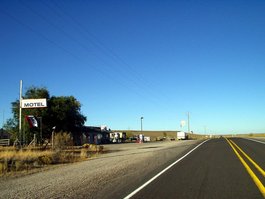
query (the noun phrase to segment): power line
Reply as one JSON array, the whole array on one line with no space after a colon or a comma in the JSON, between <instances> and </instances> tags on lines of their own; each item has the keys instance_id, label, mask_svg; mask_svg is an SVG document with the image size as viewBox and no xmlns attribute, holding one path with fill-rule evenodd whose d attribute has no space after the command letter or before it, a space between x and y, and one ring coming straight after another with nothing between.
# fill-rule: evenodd
<instances>
[{"instance_id":1,"label":"power line","mask_svg":"<svg viewBox=\"0 0 265 199\"><path fill-rule=\"evenodd\" d=\"M46 35L39 31L33 28L29 25L25 23L21 20L7 12L1 9L0 11L7 16L13 20L17 23L21 25L25 28L29 30L55 46L71 56L77 60L83 62L82 58L78 56L71 51L54 41L47 37ZM121 81L119 81L119 78L113 78L110 74L99 68L97 68L92 65L89 65L94 68L94 70L98 71L102 74L110 79L118 85L123 87L128 90L132 90L134 89L130 88L127 86ZM142 97L144 97L144 95L136 90L134 90L134 93L139 96Z\"/></svg>"},{"instance_id":2,"label":"power line","mask_svg":"<svg viewBox=\"0 0 265 199\"><path fill-rule=\"evenodd\" d=\"M85 34L83 34L95 47L102 50L104 54L112 58L116 63L121 64L123 65L125 70L125 74L134 74L133 77L135 78L130 78L137 87L143 89L148 93L155 98L150 98L152 99L157 99L161 98L161 94L164 98L168 99L167 94L162 91L160 91L160 95L158 96L153 93L150 92L155 86L150 82L145 79L141 74L134 70L132 66L129 64L122 58L116 53L97 38L94 34L87 30L88 29L82 25L77 19L62 8L56 1L52 1L52 2L57 8L56 10L45 1L42 1L45 5L54 11L59 17L64 18L58 11L59 10L66 16L74 22L74 24L82 30L83 30ZM121 70L121 68L117 68L115 69ZM139 82L144 82L142 83L144 84L139 84ZM139 80L140 81L135 81L135 79ZM160 101L158 100L158 101L156 103Z\"/></svg>"},{"instance_id":3,"label":"power line","mask_svg":"<svg viewBox=\"0 0 265 199\"><path fill-rule=\"evenodd\" d=\"M77 20L66 12L61 8L61 12L66 16L74 21L74 24L83 30L83 34L94 46L102 51L106 55L112 58L115 63L121 64L125 67L114 67L118 74L118 78L110 74L103 70L99 67L89 64L91 68L99 72L112 81L126 89L133 91L133 93L144 99L149 101L156 105L158 105L172 111L172 108L168 108L168 104L163 103L159 100L161 97L161 93L155 95L152 91L154 86L153 86L139 73L133 69L133 67L125 61L116 53L105 45L91 33ZM69 49L58 43L58 41L54 41L44 34L31 26L27 24L20 19L9 13L5 11L1 10L4 14L11 18L19 24L26 28L58 48L80 62L84 62L84 60L78 55L74 53ZM33 9L24 2L20 1L21 3L35 15L47 23L52 27L60 32L66 37L80 46L87 52L90 51L88 47L63 29L52 21L50 20ZM49 8L52 9L55 14L65 20L65 18L55 9L48 5ZM96 57L108 66L108 63L99 56L96 55ZM137 87L128 87L128 83L133 83ZM163 98L167 98L167 94L163 94ZM47 1L43 4L47 5ZM131 73L133 75L127 75ZM86 66L88 64L85 62ZM145 96L148 95L148 98ZM56 2L52 2L56 4Z\"/></svg>"}]
</instances>

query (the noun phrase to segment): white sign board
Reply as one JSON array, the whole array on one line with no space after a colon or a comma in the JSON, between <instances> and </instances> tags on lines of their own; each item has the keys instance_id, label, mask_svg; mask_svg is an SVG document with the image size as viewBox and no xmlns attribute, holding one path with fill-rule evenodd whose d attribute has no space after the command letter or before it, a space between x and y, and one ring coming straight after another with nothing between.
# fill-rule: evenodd
<instances>
[{"instance_id":1,"label":"white sign board","mask_svg":"<svg viewBox=\"0 0 265 199\"><path fill-rule=\"evenodd\" d=\"M185 126L186 125L186 121L182 120L180 123L180 126L181 128Z\"/></svg>"},{"instance_id":2,"label":"white sign board","mask_svg":"<svg viewBox=\"0 0 265 199\"><path fill-rule=\"evenodd\" d=\"M23 108L42 108L47 107L47 100L44 98L40 99L22 99L21 106Z\"/></svg>"}]
</instances>

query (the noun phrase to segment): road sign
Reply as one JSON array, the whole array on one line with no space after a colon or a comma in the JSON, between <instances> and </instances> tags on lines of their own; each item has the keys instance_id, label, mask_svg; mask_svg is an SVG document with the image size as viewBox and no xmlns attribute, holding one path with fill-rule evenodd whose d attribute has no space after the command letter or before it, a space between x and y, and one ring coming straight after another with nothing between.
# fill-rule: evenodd
<instances>
[{"instance_id":1,"label":"road sign","mask_svg":"<svg viewBox=\"0 0 265 199\"><path fill-rule=\"evenodd\" d=\"M42 108L47 107L47 99L43 98L41 99L22 99L21 106L23 108Z\"/></svg>"}]
</instances>

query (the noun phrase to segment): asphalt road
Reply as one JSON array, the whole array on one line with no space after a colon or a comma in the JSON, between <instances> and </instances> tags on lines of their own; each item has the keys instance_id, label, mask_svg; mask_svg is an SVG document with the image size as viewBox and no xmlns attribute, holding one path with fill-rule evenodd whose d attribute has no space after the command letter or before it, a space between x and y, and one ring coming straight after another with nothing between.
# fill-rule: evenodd
<instances>
[{"instance_id":1,"label":"asphalt road","mask_svg":"<svg viewBox=\"0 0 265 199\"><path fill-rule=\"evenodd\" d=\"M140 144L136 143L126 144L116 144L103 146L107 153L102 154L86 161L79 162L71 164L52 166L42 169L37 172L11 177L6 176L0 177L0 199L19 198L39 198L56 199L60 198L79 199L87 198L104 199L124 198L133 189L144 182L178 158L202 141L190 140L184 141L171 141L147 143Z\"/></svg>"},{"instance_id":2,"label":"asphalt road","mask_svg":"<svg viewBox=\"0 0 265 199\"><path fill-rule=\"evenodd\" d=\"M131 198L163 198L167 199L174 198L224 198L228 199L243 198L264 198L265 196L261 194L265 184L265 139L261 143L250 140L238 138L233 138L228 140L222 138L205 141L195 140L161 142L138 144L128 144L106 145L106 150L110 152L86 161L53 167L43 171L24 176L8 178L4 177L0 178L0 199L9 198L81 198L98 198L103 199L124 198L129 195ZM142 185L151 180L149 179L155 179L134 195L130 195ZM243 159L253 173L250 175L238 155ZM165 168L169 168L157 178L153 178L165 170ZM248 160L244 154L246 153L251 160ZM255 162L256 166L250 161Z\"/></svg>"},{"instance_id":3,"label":"asphalt road","mask_svg":"<svg viewBox=\"0 0 265 199\"><path fill-rule=\"evenodd\" d=\"M239 138L231 138L232 141L229 141L224 138L215 139L209 140L203 144L187 156L139 191L130 197L133 198L183 198L188 199L201 198L205 199L220 198L234 199L235 198L245 199L254 198L265 198L264 192L265 178L244 155L243 152L264 171L265 169L265 142L261 143L250 140ZM256 177L251 176L240 159L236 154L235 150L254 174ZM261 184L257 185L257 178ZM241 151L234 145L236 144L242 151Z\"/></svg>"}]
</instances>

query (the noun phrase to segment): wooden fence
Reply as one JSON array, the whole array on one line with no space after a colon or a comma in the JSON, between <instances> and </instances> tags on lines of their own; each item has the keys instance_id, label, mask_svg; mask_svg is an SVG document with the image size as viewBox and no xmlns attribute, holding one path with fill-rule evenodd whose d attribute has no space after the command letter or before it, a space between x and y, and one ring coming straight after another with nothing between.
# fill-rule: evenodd
<instances>
[{"instance_id":1,"label":"wooden fence","mask_svg":"<svg viewBox=\"0 0 265 199\"><path fill-rule=\"evenodd\" d=\"M9 146L10 144L10 139L0 139L0 146Z\"/></svg>"}]
</instances>

